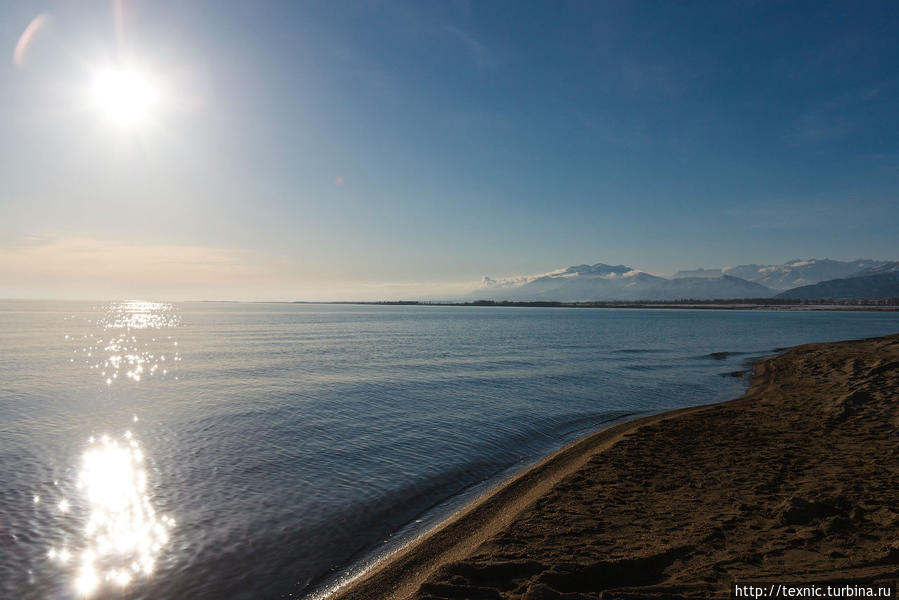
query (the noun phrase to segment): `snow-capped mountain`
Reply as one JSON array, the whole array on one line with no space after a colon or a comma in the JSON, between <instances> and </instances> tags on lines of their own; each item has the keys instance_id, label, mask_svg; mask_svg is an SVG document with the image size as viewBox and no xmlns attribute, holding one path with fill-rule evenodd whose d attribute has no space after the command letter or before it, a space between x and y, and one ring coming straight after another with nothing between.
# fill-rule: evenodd
<instances>
[{"instance_id":1,"label":"snow-capped mountain","mask_svg":"<svg viewBox=\"0 0 899 600\"><path fill-rule=\"evenodd\" d=\"M867 268L855 275L856 276L876 275L877 274L899 272L899 261L892 261L886 262L873 267Z\"/></svg>"},{"instance_id":2,"label":"snow-capped mountain","mask_svg":"<svg viewBox=\"0 0 899 600\"><path fill-rule=\"evenodd\" d=\"M868 269L875 269L885 264L884 261L870 260L839 261L828 259L795 259L780 265L765 265L751 264L715 269L699 269L687 271L679 271L673 278L694 277L716 277L722 275L728 275L754 282L776 290L786 290L801 286L810 285L829 280L854 276Z\"/></svg>"},{"instance_id":3,"label":"snow-capped mountain","mask_svg":"<svg viewBox=\"0 0 899 600\"><path fill-rule=\"evenodd\" d=\"M539 275L499 279L484 277L482 286L469 295L469 299L526 301L605 301L758 298L770 297L774 292L764 286L727 275L715 277L699 277L668 279L647 273L622 265L615 266L599 263L592 265L579 265Z\"/></svg>"}]
</instances>

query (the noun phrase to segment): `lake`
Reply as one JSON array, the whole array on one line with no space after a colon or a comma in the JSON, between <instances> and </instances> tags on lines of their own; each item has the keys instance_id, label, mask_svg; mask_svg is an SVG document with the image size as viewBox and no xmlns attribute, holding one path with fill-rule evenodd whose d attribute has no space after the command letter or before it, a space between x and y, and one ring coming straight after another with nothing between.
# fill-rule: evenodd
<instances>
[{"instance_id":1,"label":"lake","mask_svg":"<svg viewBox=\"0 0 899 600\"><path fill-rule=\"evenodd\" d=\"M749 380L731 374L779 348L805 343L884 335L899 332L899 312L849 312L532 308L206 303L2 301L0 313L0 596L9 598L160 597L218 598L303 597L427 529L485 489L579 436L632 416L734 398L744 391Z\"/></svg>"}]
</instances>

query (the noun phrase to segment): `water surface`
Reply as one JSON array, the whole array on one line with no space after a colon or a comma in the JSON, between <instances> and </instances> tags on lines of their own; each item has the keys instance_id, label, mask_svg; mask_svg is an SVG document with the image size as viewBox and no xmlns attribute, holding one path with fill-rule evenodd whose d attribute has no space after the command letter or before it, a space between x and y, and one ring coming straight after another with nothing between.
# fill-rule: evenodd
<instances>
[{"instance_id":1,"label":"water surface","mask_svg":"<svg viewBox=\"0 0 899 600\"><path fill-rule=\"evenodd\" d=\"M778 347L899 332L899 313L594 309L197 303L100 303L4 301L0 311L0 597L253 598L309 595L317 586L405 536L420 532L468 495L584 433L628 416L735 398L745 389L746 379L724 376Z\"/></svg>"}]
</instances>

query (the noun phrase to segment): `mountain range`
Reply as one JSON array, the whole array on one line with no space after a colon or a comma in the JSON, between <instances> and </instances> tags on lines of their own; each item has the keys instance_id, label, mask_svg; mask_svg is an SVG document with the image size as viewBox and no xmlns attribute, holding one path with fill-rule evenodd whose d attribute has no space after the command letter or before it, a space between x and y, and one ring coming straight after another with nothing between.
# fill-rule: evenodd
<instances>
[{"instance_id":1,"label":"mountain range","mask_svg":"<svg viewBox=\"0 0 899 600\"><path fill-rule=\"evenodd\" d=\"M762 265L752 264L716 269L700 269L675 273L674 278L689 277L713 277L727 275L758 283L774 290L786 290L801 286L810 285L833 279L850 277L864 270L884 265L884 261L865 260L841 261L826 259L795 259L780 265Z\"/></svg>"},{"instance_id":2,"label":"mountain range","mask_svg":"<svg viewBox=\"0 0 899 600\"><path fill-rule=\"evenodd\" d=\"M575 302L604 301L767 298L870 298L899 296L899 261L890 262L873 260L840 261L828 259L796 259L780 265L742 265L717 269L698 269L678 272L670 278L651 274L623 265L594 264L573 266L543 274L497 279L485 276L480 287L468 295L466 299L522 301L552 301Z\"/></svg>"}]
</instances>

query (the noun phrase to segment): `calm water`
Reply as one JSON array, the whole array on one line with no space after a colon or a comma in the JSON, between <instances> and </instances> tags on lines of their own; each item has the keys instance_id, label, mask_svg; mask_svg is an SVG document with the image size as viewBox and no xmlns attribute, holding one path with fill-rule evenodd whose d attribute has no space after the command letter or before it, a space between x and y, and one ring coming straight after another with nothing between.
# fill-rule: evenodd
<instances>
[{"instance_id":1,"label":"calm water","mask_svg":"<svg viewBox=\"0 0 899 600\"><path fill-rule=\"evenodd\" d=\"M490 483L584 433L625 416L727 399L742 394L746 380L720 376L775 348L802 343L882 335L899 331L899 313L848 313L351 306L347 305L128 304L1 302L0 319L0 597L250 598L310 595L321 584L426 527Z\"/></svg>"}]
</instances>

